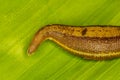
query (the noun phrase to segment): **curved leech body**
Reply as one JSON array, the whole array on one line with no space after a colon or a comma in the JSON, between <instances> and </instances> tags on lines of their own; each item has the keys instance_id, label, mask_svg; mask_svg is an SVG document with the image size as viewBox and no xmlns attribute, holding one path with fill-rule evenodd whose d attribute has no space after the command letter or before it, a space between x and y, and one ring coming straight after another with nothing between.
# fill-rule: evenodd
<instances>
[{"instance_id":1,"label":"curved leech body","mask_svg":"<svg viewBox=\"0 0 120 80\"><path fill-rule=\"evenodd\" d=\"M45 27L44 27L38 31L33 39L33 40L28 50L28 53L29 55L37 49L40 43L47 39L49 39L55 42L61 46L69 51L73 52L73 53L81 56L88 59L100 60L109 59L117 57L120 57L120 27L116 26L88 26L80 27L74 26L76 27L71 26L61 25L49 25Z\"/></svg>"}]
</instances>

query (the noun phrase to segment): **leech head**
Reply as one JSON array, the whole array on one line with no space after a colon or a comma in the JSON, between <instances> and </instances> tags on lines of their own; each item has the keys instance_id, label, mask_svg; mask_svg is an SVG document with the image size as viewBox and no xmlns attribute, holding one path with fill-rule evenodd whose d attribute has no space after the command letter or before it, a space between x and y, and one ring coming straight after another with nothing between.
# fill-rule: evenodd
<instances>
[{"instance_id":1,"label":"leech head","mask_svg":"<svg viewBox=\"0 0 120 80\"><path fill-rule=\"evenodd\" d=\"M27 52L29 57L30 55L31 57L31 55L36 49L34 45L30 45L30 47L29 47Z\"/></svg>"},{"instance_id":2,"label":"leech head","mask_svg":"<svg viewBox=\"0 0 120 80\"><path fill-rule=\"evenodd\" d=\"M49 37L50 35L50 33L57 29L59 29L58 26L59 25L46 25L46 26L40 29L35 35L32 41L31 42L30 47L29 45L28 51L27 51L29 56L37 49L40 44L41 43L45 40L51 37Z\"/></svg>"},{"instance_id":3,"label":"leech head","mask_svg":"<svg viewBox=\"0 0 120 80\"><path fill-rule=\"evenodd\" d=\"M47 38L46 34L47 32L43 29L45 28L43 28L39 30L35 35L28 49L28 51L27 51L29 56L32 55L33 52L37 49L40 44L41 43Z\"/></svg>"}]
</instances>

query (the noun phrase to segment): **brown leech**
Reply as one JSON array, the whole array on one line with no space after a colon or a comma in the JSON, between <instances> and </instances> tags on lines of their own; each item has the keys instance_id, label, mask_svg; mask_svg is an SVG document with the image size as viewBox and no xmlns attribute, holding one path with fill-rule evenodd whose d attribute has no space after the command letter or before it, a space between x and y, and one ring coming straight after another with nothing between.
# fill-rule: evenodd
<instances>
[{"instance_id":1,"label":"brown leech","mask_svg":"<svg viewBox=\"0 0 120 80\"><path fill-rule=\"evenodd\" d=\"M32 41L28 50L28 55L30 55L38 48L39 44L43 42L44 40L49 39L55 42L61 46L65 49L69 51L74 53L75 54L82 56L83 58L97 60L111 59L116 57L120 57L120 27L118 26L85 26L75 26L59 25L55 24L57 25L48 25L39 30L35 35Z\"/></svg>"}]
</instances>

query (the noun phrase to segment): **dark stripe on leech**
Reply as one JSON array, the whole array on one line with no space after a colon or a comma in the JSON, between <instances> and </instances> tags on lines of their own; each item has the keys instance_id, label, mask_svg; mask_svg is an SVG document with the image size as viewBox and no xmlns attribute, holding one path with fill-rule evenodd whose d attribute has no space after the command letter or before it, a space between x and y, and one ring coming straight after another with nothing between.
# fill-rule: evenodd
<instances>
[{"instance_id":1,"label":"dark stripe on leech","mask_svg":"<svg viewBox=\"0 0 120 80\"><path fill-rule=\"evenodd\" d=\"M76 45L80 46L78 47L79 49L79 51L88 52L98 53L102 52L106 53L111 52L116 52L120 51L120 45L119 47L120 42L119 44L120 40L120 36L112 37L78 37L74 36L66 35L63 34L65 38L66 37L68 40L66 41L73 40L71 42L71 43L68 44L72 46L74 44L72 42L74 42L78 41L76 42L79 43L75 45L78 46ZM99 46L103 45L101 44L107 45L105 46L102 47L108 47L106 46L109 45L116 44L116 47L112 46L109 46L107 50L106 52L105 49L101 50L99 50L103 48L101 47L101 48L97 50L98 49L92 49L94 48L98 45ZM81 46L86 45L87 47L89 43L90 44L92 45L89 49L89 47L84 48L86 47L82 48L84 47L80 47ZM81 45L78 45L78 44L81 43L83 44Z\"/></svg>"},{"instance_id":2,"label":"dark stripe on leech","mask_svg":"<svg viewBox=\"0 0 120 80\"><path fill-rule=\"evenodd\" d=\"M117 37L109 37L108 39L107 37L102 37L101 39L100 37L93 37L94 38L84 37L84 38L80 38L84 40L86 40L86 43L85 44L87 44L87 41L89 43L88 41L92 41L93 43L90 44L93 44L93 48L97 47L97 45L101 46L102 44L107 45L102 47L107 47L108 44L110 44L108 48L105 52L103 48L103 51L102 50L101 51L99 51L100 49L99 50L96 50L96 49L94 51L91 51L88 46L88 48L89 49L88 52L95 52L95 53L104 52L104 53L108 53L108 52L117 52L120 51L120 45L119 46L120 36L117 36ZM115 46L112 46L112 44L116 44L116 47ZM85 51L87 51L86 49ZM96 43L94 44L94 43ZM109 48L109 47L111 47ZM118 44L118 45L117 45ZM87 46L87 45L86 45ZM110 45L111 45L111 46Z\"/></svg>"}]
</instances>

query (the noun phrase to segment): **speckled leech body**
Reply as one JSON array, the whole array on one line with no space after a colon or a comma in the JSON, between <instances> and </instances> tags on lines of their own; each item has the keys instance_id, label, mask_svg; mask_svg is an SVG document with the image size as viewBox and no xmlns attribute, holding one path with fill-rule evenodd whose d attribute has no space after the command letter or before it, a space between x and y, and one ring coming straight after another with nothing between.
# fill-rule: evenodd
<instances>
[{"instance_id":1,"label":"speckled leech body","mask_svg":"<svg viewBox=\"0 0 120 80\"><path fill-rule=\"evenodd\" d=\"M110 59L118 57L120 57L120 27L118 26L101 25L81 26L71 26L55 24L53 25L48 25L40 29L35 35L28 49L28 55L30 55L38 48L39 44L46 40L47 39L51 40L55 42L61 46L65 49L69 51L86 59L101 60Z\"/></svg>"}]
</instances>

